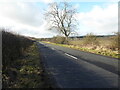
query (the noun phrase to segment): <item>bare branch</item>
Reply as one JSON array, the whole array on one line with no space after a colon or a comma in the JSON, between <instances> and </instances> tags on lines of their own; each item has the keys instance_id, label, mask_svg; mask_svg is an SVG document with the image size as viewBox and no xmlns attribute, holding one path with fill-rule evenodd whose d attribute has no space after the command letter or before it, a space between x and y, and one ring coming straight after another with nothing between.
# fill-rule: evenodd
<instances>
[{"instance_id":1,"label":"bare branch","mask_svg":"<svg viewBox=\"0 0 120 90\"><path fill-rule=\"evenodd\" d=\"M48 21L52 23L52 26L49 28L53 29L52 28L57 30L67 37L71 34L72 31L73 33L74 27L76 23L73 23L76 21L74 17L74 16L76 12L76 10L71 7L68 3L64 2L62 3L58 3L60 4L55 3L49 4L49 8L50 10L45 14L47 19L48 19Z\"/></svg>"}]
</instances>

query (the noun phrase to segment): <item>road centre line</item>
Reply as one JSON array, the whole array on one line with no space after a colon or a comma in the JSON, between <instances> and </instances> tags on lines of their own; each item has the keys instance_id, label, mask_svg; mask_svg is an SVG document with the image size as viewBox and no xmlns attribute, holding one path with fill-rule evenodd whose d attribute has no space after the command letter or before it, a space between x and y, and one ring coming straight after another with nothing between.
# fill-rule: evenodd
<instances>
[{"instance_id":1,"label":"road centre line","mask_svg":"<svg viewBox=\"0 0 120 90\"><path fill-rule=\"evenodd\" d=\"M64 54L75 59L79 59L78 58L69 54L66 53Z\"/></svg>"},{"instance_id":2,"label":"road centre line","mask_svg":"<svg viewBox=\"0 0 120 90\"><path fill-rule=\"evenodd\" d=\"M54 50L56 49L52 48L50 49Z\"/></svg>"}]
</instances>

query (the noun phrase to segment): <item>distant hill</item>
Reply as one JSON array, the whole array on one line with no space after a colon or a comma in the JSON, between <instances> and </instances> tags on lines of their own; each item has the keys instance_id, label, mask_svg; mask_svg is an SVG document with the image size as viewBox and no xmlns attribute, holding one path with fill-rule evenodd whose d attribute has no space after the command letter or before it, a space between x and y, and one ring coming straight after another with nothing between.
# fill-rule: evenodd
<instances>
[{"instance_id":1,"label":"distant hill","mask_svg":"<svg viewBox=\"0 0 120 90\"><path fill-rule=\"evenodd\" d=\"M96 35L96 37L111 37L116 35ZM73 38L71 39L76 38L84 38L86 36L72 36L68 38ZM49 38L35 38L39 40L44 40L45 39L45 40L49 39L47 40L54 38L52 37Z\"/></svg>"},{"instance_id":2,"label":"distant hill","mask_svg":"<svg viewBox=\"0 0 120 90\"><path fill-rule=\"evenodd\" d=\"M116 35L96 35L96 37L111 37ZM72 38L84 38L86 36L72 36L74 37L69 37Z\"/></svg>"}]
</instances>

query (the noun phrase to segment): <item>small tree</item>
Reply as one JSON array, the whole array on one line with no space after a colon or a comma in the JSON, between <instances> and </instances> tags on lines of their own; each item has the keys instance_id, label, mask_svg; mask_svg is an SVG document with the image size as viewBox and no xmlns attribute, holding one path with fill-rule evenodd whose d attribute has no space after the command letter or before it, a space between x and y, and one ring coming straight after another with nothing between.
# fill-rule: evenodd
<instances>
[{"instance_id":1,"label":"small tree","mask_svg":"<svg viewBox=\"0 0 120 90\"><path fill-rule=\"evenodd\" d=\"M110 49L115 50L117 49L118 51L120 48L120 32L118 32L114 34L116 35L112 37L111 36L111 40Z\"/></svg>"},{"instance_id":2,"label":"small tree","mask_svg":"<svg viewBox=\"0 0 120 90\"><path fill-rule=\"evenodd\" d=\"M56 36L52 38L51 41L55 43L62 44L66 44L66 42L65 37L60 36Z\"/></svg>"},{"instance_id":3,"label":"small tree","mask_svg":"<svg viewBox=\"0 0 120 90\"><path fill-rule=\"evenodd\" d=\"M91 33L87 34L84 38L84 45L99 45L99 41L98 41L96 36L94 34Z\"/></svg>"},{"instance_id":4,"label":"small tree","mask_svg":"<svg viewBox=\"0 0 120 90\"><path fill-rule=\"evenodd\" d=\"M76 21L75 17L74 17L76 13L76 8L75 10L72 6L65 2L60 3L59 4L57 3L53 3L49 4L49 9L45 14L47 21L48 19L49 24L51 24L49 29L51 30L55 30L54 29L58 31L64 35L66 37L67 37L73 32L74 32L76 25Z\"/></svg>"}]
</instances>

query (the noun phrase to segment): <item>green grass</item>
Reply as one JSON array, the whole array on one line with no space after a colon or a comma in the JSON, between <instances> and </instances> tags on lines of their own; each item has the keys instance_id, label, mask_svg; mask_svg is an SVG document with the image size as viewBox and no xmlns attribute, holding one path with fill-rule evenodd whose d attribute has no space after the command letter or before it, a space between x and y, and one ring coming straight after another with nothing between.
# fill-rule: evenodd
<instances>
[{"instance_id":1,"label":"green grass","mask_svg":"<svg viewBox=\"0 0 120 90\"><path fill-rule=\"evenodd\" d=\"M120 53L119 55L118 51L115 52L111 50L98 50L85 48L75 45L70 45L62 44L58 44L44 41L43 42L55 45L66 47L79 50L87 52L89 52L101 55L108 56L115 58L119 58L120 57Z\"/></svg>"},{"instance_id":2,"label":"green grass","mask_svg":"<svg viewBox=\"0 0 120 90\"><path fill-rule=\"evenodd\" d=\"M17 78L13 81L10 81L9 77L4 74L3 76L4 76L7 81L8 79L9 87L7 88L47 88L49 87L49 83L48 85L44 78L47 78L42 76L44 74L43 71L43 67L41 63L40 65L40 59L38 49L36 45L37 44L33 44L33 45L29 47L25 53L25 55L22 59L18 59L12 64L16 67L14 68L10 68L10 70L15 72L18 74L15 77Z\"/></svg>"}]
</instances>

